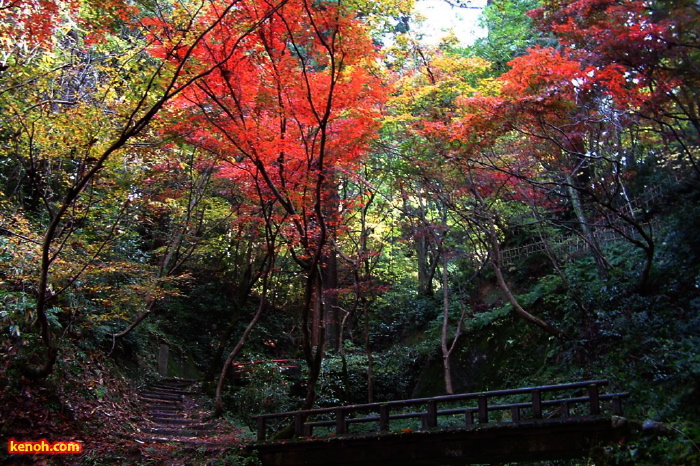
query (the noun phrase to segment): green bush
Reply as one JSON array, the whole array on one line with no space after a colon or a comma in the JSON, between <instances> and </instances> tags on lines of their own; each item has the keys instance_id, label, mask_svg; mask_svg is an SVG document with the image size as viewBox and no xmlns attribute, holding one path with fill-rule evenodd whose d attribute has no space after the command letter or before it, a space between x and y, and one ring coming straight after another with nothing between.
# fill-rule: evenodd
<instances>
[{"instance_id":1,"label":"green bush","mask_svg":"<svg viewBox=\"0 0 700 466\"><path fill-rule=\"evenodd\" d=\"M292 395L292 381L280 369L279 364L273 362L253 363L247 367L245 375L246 382L243 386L232 389L225 397L225 402L232 408L234 413L251 429L255 429L256 423L252 417L259 414L282 412L294 410L299 407L301 400ZM280 422L279 426L270 421L269 427L276 430L284 426Z\"/></svg>"}]
</instances>

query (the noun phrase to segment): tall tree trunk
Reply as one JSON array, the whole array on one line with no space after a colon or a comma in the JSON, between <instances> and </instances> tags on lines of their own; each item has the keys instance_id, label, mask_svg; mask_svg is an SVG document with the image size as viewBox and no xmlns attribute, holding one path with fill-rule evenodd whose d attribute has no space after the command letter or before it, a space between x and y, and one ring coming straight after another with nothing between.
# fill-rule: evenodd
<instances>
[{"instance_id":1,"label":"tall tree trunk","mask_svg":"<svg viewBox=\"0 0 700 466\"><path fill-rule=\"evenodd\" d=\"M343 399L348 399L349 389L351 384L349 372L347 362L347 357L345 349L344 340L344 332L345 326L352 313L344 310L344 315L341 321L340 326L340 336L338 346L339 354L341 358L342 365L343 393Z\"/></svg>"},{"instance_id":2,"label":"tall tree trunk","mask_svg":"<svg viewBox=\"0 0 700 466\"><path fill-rule=\"evenodd\" d=\"M374 374L374 358L371 342L369 314L369 302L365 299L362 300L364 321L365 343L365 350L367 357L367 373L368 395L368 403L374 403L374 398L375 381Z\"/></svg>"},{"instance_id":3,"label":"tall tree trunk","mask_svg":"<svg viewBox=\"0 0 700 466\"><path fill-rule=\"evenodd\" d=\"M454 348L457 337L455 336L451 349L448 346L449 315L449 285L447 263L447 256L443 251L443 271L442 275L443 299L443 320L441 336L441 346L443 362L445 389L447 394L453 394L454 392L452 381L451 359L452 351Z\"/></svg>"},{"instance_id":4,"label":"tall tree trunk","mask_svg":"<svg viewBox=\"0 0 700 466\"><path fill-rule=\"evenodd\" d=\"M567 277L562 269L562 264L560 259L552 248L550 239L547 236L542 226L543 220L535 204L530 205L532 214L537 220L539 238L544 247L544 251L558 275L562 281L569 297L574 301L581 312L585 314L590 314L578 293L576 293Z\"/></svg>"},{"instance_id":5,"label":"tall tree trunk","mask_svg":"<svg viewBox=\"0 0 700 466\"><path fill-rule=\"evenodd\" d=\"M229 355L221 371L217 385L215 396L215 408L214 417L220 417L223 413L224 409L222 395L223 387L229 368L244 345L250 333L259 320L266 306L266 297L267 285L265 284L261 295L259 305L253 317L244 331L236 345Z\"/></svg>"},{"instance_id":6,"label":"tall tree trunk","mask_svg":"<svg viewBox=\"0 0 700 466\"><path fill-rule=\"evenodd\" d=\"M339 316L337 295L338 281L338 271L337 256L334 248L331 248L325 255L324 262L324 266L321 271L322 275L323 291L323 324L325 328L326 339L325 344L327 350L338 352L341 339L340 334L341 328Z\"/></svg>"},{"instance_id":7,"label":"tall tree trunk","mask_svg":"<svg viewBox=\"0 0 700 466\"><path fill-rule=\"evenodd\" d=\"M433 279L435 271L435 267L430 265L428 238L423 234L417 234L414 240L417 258L419 294L423 296L433 296L434 292L433 287Z\"/></svg>"},{"instance_id":8,"label":"tall tree trunk","mask_svg":"<svg viewBox=\"0 0 700 466\"><path fill-rule=\"evenodd\" d=\"M224 333L221 337L214 352L214 354L205 374L204 382L208 383L213 381L215 376L216 371L220 364L225 348L232 336L240 319L240 311L238 308L234 315Z\"/></svg>"},{"instance_id":9,"label":"tall tree trunk","mask_svg":"<svg viewBox=\"0 0 700 466\"><path fill-rule=\"evenodd\" d=\"M461 335L467 311L467 307L463 305L460 313L454 333L451 337L449 332L450 312L450 298L448 264L447 251L441 250L443 266L442 276L443 300L443 321L441 335L441 347L443 362L445 389L447 394L454 394L453 380L452 375L452 356L456 348Z\"/></svg>"},{"instance_id":10,"label":"tall tree trunk","mask_svg":"<svg viewBox=\"0 0 700 466\"><path fill-rule=\"evenodd\" d=\"M507 284L503 275L501 267L501 255L500 246L497 233L494 224L490 223L486 232L488 235L492 250L490 261L498 282L499 286L507 298L509 302L518 316L562 340L568 339L566 334L539 318L526 311L519 303Z\"/></svg>"},{"instance_id":11,"label":"tall tree trunk","mask_svg":"<svg viewBox=\"0 0 700 466\"><path fill-rule=\"evenodd\" d=\"M191 245L186 251L182 252L182 243L186 235L192 231L198 229L203 219L202 214L194 227L192 225L196 210L204 196L205 191L213 172L213 164L206 167L194 185L189 194L190 197L186 213L181 225L176 228L171 237L164 257L158 271L156 287L161 288L160 280L170 277L180 268L196 249L196 245ZM153 313L158 301L154 298L149 298L144 311L140 312L127 328L119 332L112 334L112 352L114 349L117 341L130 333Z\"/></svg>"},{"instance_id":12,"label":"tall tree trunk","mask_svg":"<svg viewBox=\"0 0 700 466\"><path fill-rule=\"evenodd\" d=\"M573 181L570 177L567 181L567 187L572 204L583 236L595 261L600 277L605 279L609 277L608 270L609 264L600 250L599 245L590 227L583 208L579 192L572 183Z\"/></svg>"},{"instance_id":13,"label":"tall tree trunk","mask_svg":"<svg viewBox=\"0 0 700 466\"><path fill-rule=\"evenodd\" d=\"M323 349L325 340L325 327L316 322L315 315L323 315L322 287L320 267L319 263L310 269L307 279L305 304L302 313L302 347L307 365L307 389L305 399L300 409L311 409L314 405L316 398L316 387L321 371L324 353Z\"/></svg>"},{"instance_id":14,"label":"tall tree trunk","mask_svg":"<svg viewBox=\"0 0 700 466\"><path fill-rule=\"evenodd\" d=\"M314 293L319 293L313 297L312 319L310 333L311 331L311 345L319 349L323 340L322 336L325 332L324 315L323 298L321 289L317 289Z\"/></svg>"},{"instance_id":15,"label":"tall tree trunk","mask_svg":"<svg viewBox=\"0 0 700 466\"><path fill-rule=\"evenodd\" d=\"M404 198L403 205L403 212L414 219L411 233L414 244L417 262L418 282L418 295L430 297L434 295L433 282L437 268L438 262L437 252L431 261L431 249L432 227L426 216L427 209L419 194L419 203L418 207L412 206L408 200L408 198Z\"/></svg>"}]
</instances>

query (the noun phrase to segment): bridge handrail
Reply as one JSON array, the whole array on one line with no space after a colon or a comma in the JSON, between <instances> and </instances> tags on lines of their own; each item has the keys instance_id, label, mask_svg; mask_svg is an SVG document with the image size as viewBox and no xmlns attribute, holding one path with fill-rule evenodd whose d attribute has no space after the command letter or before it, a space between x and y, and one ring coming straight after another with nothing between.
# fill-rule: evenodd
<instances>
[{"instance_id":1,"label":"bridge handrail","mask_svg":"<svg viewBox=\"0 0 700 466\"><path fill-rule=\"evenodd\" d=\"M590 401L589 397L577 397L571 398L552 400L545 400L541 402L542 406L567 406L573 403L584 403ZM509 404L489 405L485 408L489 411L496 411L511 410L532 407L531 403L513 403ZM456 408L440 410L436 411L438 415L446 415L478 413L479 407L468 407L466 408ZM419 418L425 416L426 412L414 412L408 413L389 414L389 419L395 419ZM612 394L603 394L599 396L599 401L610 401L617 402L619 399L628 397L630 393L614 393ZM358 418L346 418L346 423L352 423L375 422L380 420L380 416L375 415ZM305 425L314 426L331 426L337 424L336 420L329 420L325 421L317 421L305 423ZM618 408L619 414L621 414L621 408ZM474 423L470 421L468 424Z\"/></svg>"},{"instance_id":2,"label":"bridge handrail","mask_svg":"<svg viewBox=\"0 0 700 466\"><path fill-rule=\"evenodd\" d=\"M437 427L437 418L441 413L437 408L438 403L477 399L478 404L477 408L462 408L464 413L478 413L480 423L488 423L488 411L495 410L514 409L513 419L519 418L519 409L532 407L535 418L541 417L542 407L563 403L567 412L569 403L582 403L589 401L591 415L600 414L600 401L612 399L614 414L622 415L620 399L629 395L625 393L607 394L603 395L599 394L599 387L608 385L608 380L594 380L589 381L551 385L460 394L423 398L341 406L265 414L253 416L257 421L258 433L257 431L258 442L266 439L266 421L270 419L294 417L296 435L310 435L313 426L330 425L336 424L336 434L343 434L347 432L347 425L350 419L345 417L350 412L373 410L379 411L379 416L366 417L366 422L379 420L381 432L387 430L389 420L411 417L423 417L423 424L425 428ZM570 390L586 387L589 396L556 400L541 400L542 392ZM507 396L520 394L531 394L532 398L530 403L520 403L505 405L488 405L488 398ZM407 407L416 405L427 405L426 411L418 413L388 414L391 407ZM307 423L306 419L311 415L328 414L335 414L336 420Z\"/></svg>"},{"instance_id":3,"label":"bridge handrail","mask_svg":"<svg viewBox=\"0 0 700 466\"><path fill-rule=\"evenodd\" d=\"M535 390L544 391L554 391L581 388L585 388L591 385L604 386L608 384L608 380L594 380L595 381L569 383L554 385L529 387L521 388L479 392L473 392L464 394L444 395L433 397L409 399L407 400L395 400L383 402L377 402L365 404L347 405L324 408L318 408L277 413L272 413L257 415L252 417L253 419L262 418L278 418L289 417L300 414L316 414L331 413L335 412L339 409L356 410L362 410L376 408L383 406L397 406L402 407L423 404L432 401L440 402L459 401L478 398L482 396L493 397L530 393Z\"/></svg>"}]
</instances>

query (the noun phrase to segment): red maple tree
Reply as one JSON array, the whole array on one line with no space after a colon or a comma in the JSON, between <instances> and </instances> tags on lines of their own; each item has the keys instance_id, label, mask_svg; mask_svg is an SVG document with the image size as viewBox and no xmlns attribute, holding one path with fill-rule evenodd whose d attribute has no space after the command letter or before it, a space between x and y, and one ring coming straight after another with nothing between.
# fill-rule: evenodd
<instances>
[{"instance_id":1,"label":"red maple tree","mask_svg":"<svg viewBox=\"0 0 700 466\"><path fill-rule=\"evenodd\" d=\"M329 241L336 233L340 213L337 183L339 173L355 170L378 127L377 118L388 89L369 71L377 54L365 27L341 2L313 2L305 0L289 0L280 3L241 1L193 51L194 68L215 66L216 70L196 85L185 90L172 106L171 113L179 122L170 128L184 135L188 142L205 148L223 158L219 174L249 193L250 202L276 206L278 214L269 220L284 223L282 231L293 256L306 273L306 303L302 312L304 347L310 369L309 388L313 390L323 352L314 352L312 347L324 347L327 328L332 339L338 328L324 298L325 289L333 288L335 255ZM160 40L154 54L176 62L181 58L174 43L182 39L170 24L160 24L154 34ZM225 3L213 2L210 7L214 15L226 7ZM254 33L241 37L240 31L253 26L257 27ZM306 403L312 403L314 395L310 393Z\"/></svg>"}]
</instances>

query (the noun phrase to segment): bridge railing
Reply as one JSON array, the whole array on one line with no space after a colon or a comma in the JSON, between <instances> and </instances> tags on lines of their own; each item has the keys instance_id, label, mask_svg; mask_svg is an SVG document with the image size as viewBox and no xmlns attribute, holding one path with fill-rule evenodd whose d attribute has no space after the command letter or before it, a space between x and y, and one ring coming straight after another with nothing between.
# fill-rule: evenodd
<instances>
[{"instance_id":1,"label":"bridge railing","mask_svg":"<svg viewBox=\"0 0 700 466\"><path fill-rule=\"evenodd\" d=\"M254 417L257 421L257 441L265 441L270 420L293 420L294 434L299 437L312 437L315 428L332 429L331 434L342 435L350 434L350 426L364 424L363 433L369 428L372 432L389 432L392 421L418 419L422 430L444 427L483 425L496 422L520 422L554 418L569 419L577 417L607 414L622 415L622 399L628 397L629 393L602 393L602 388L609 384L605 379L581 382L493 391L451 395L405 400L343 406L260 415Z\"/></svg>"}]
</instances>

